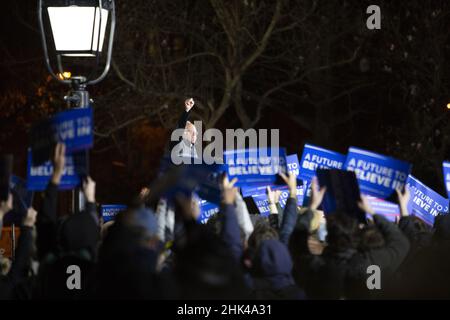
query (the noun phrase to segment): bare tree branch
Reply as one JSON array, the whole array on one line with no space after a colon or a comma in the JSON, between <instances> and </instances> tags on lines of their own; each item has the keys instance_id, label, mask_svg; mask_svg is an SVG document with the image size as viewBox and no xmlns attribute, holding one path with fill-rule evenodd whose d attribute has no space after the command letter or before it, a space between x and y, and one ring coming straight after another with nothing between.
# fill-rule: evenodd
<instances>
[{"instance_id":1,"label":"bare tree branch","mask_svg":"<svg viewBox=\"0 0 450 320\"><path fill-rule=\"evenodd\" d=\"M263 94L259 103L258 103L256 115L253 122L252 121L251 126L253 126L260 120L263 110L266 104L266 99L271 95L277 91L282 89L282 88L290 86L300 82L307 76L311 74L316 72L320 72L325 70L340 66L353 62L356 58L361 47L357 47L350 58L339 61L332 64L325 65L307 70L298 77L294 79L283 82L267 91Z\"/></svg>"}]
</instances>

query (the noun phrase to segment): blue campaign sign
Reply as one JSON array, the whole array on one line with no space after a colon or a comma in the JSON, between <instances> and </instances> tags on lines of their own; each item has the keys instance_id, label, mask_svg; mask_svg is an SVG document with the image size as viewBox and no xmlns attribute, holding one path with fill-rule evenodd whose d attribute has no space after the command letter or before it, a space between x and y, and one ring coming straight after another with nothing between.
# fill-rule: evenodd
<instances>
[{"instance_id":1,"label":"blue campaign sign","mask_svg":"<svg viewBox=\"0 0 450 320\"><path fill-rule=\"evenodd\" d=\"M256 184L271 184L276 182L278 173L282 172L286 172L286 160L285 149L281 148L254 148L250 149L230 150L224 152L224 161L227 166L227 174L230 180L236 177L238 180L236 186L242 186Z\"/></svg>"},{"instance_id":2,"label":"blue campaign sign","mask_svg":"<svg viewBox=\"0 0 450 320\"><path fill-rule=\"evenodd\" d=\"M310 183L315 174L317 169L342 169L346 160L346 156L340 153L329 150L316 146L305 143L300 163L300 178Z\"/></svg>"},{"instance_id":3,"label":"blue campaign sign","mask_svg":"<svg viewBox=\"0 0 450 320\"><path fill-rule=\"evenodd\" d=\"M410 214L417 216L423 220L430 225L433 225L435 217L439 214L448 213L449 207L449 200L443 197L439 194L430 188L425 185L416 178L409 174L406 184L410 191L411 195L410 200L408 204L408 210Z\"/></svg>"},{"instance_id":4,"label":"blue campaign sign","mask_svg":"<svg viewBox=\"0 0 450 320\"><path fill-rule=\"evenodd\" d=\"M241 187L241 191L242 197L249 197L253 195L256 195L265 194L268 185L254 185L250 186L245 186ZM271 185L269 186L273 187L275 186Z\"/></svg>"},{"instance_id":5,"label":"blue campaign sign","mask_svg":"<svg viewBox=\"0 0 450 320\"><path fill-rule=\"evenodd\" d=\"M269 202L266 194L260 194L258 195L252 195L252 198L255 204L258 209L259 213L263 216L269 216L270 214Z\"/></svg>"},{"instance_id":6,"label":"blue campaign sign","mask_svg":"<svg viewBox=\"0 0 450 320\"><path fill-rule=\"evenodd\" d=\"M68 190L73 189L81 185L82 176L87 175L87 162L86 153L83 151L79 153L71 155L66 155L66 162L61 181L59 185L59 190ZM45 190L51 178L53 171L53 167L52 162L48 161L41 165L35 166L33 165L32 154L30 148L28 152L27 171L27 190L41 191Z\"/></svg>"},{"instance_id":7,"label":"blue campaign sign","mask_svg":"<svg viewBox=\"0 0 450 320\"><path fill-rule=\"evenodd\" d=\"M93 145L93 113L92 108L81 108L71 109L67 111L61 112L35 126L31 131L31 147L33 151L35 164L41 164L48 159L51 149L56 142L64 142L66 146L66 153L71 153L82 150L91 148Z\"/></svg>"},{"instance_id":8,"label":"blue campaign sign","mask_svg":"<svg viewBox=\"0 0 450 320\"><path fill-rule=\"evenodd\" d=\"M366 198L370 206L376 214L382 215L392 222L394 222L396 218L400 218L400 210L399 205L382 199L370 196L366 196Z\"/></svg>"},{"instance_id":9,"label":"blue campaign sign","mask_svg":"<svg viewBox=\"0 0 450 320\"><path fill-rule=\"evenodd\" d=\"M19 197L18 201L20 202L22 209L26 210L27 209L31 206L33 198L33 192L28 190L27 191L27 186L26 181L19 177L14 175L11 176L10 187L13 192L14 196L15 197Z\"/></svg>"},{"instance_id":10,"label":"blue campaign sign","mask_svg":"<svg viewBox=\"0 0 450 320\"><path fill-rule=\"evenodd\" d=\"M198 180L198 184L194 190L201 198L208 201L216 204L220 204L221 198L220 181L222 177L222 174L226 169L224 165L214 164L216 165L209 165L203 164L202 167L197 167L200 165L195 165L197 170L202 170L208 174L202 178L201 176Z\"/></svg>"},{"instance_id":11,"label":"blue campaign sign","mask_svg":"<svg viewBox=\"0 0 450 320\"><path fill-rule=\"evenodd\" d=\"M270 213L269 204L267 195L266 191L266 187L264 187L264 190L258 188L259 192L252 193L251 195L261 215L269 215ZM287 186L271 186L272 190L277 190L281 191L279 202L281 208L284 208L289 197L289 191ZM306 191L307 187L307 183L305 181L304 184L297 187L297 205L301 206L303 204Z\"/></svg>"},{"instance_id":12,"label":"blue campaign sign","mask_svg":"<svg viewBox=\"0 0 450 320\"><path fill-rule=\"evenodd\" d=\"M13 196L13 209L6 213L3 219L4 225L21 224L23 220L27 214L28 208L32 207L33 196L33 192L26 189L26 181L19 177L11 174L10 185L10 191Z\"/></svg>"},{"instance_id":13,"label":"blue campaign sign","mask_svg":"<svg viewBox=\"0 0 450 320\"><path fill-rule=\"evenodd\" d=\"M448 196L449 199L450 197L450 162L444 162L443 165L443 171L445 184Z\"/></svg>"},{"instance_id":14,"label":"blue campaign sign","mask_svg":"<svg viewBox=\"0 0 450 320\"><path fill-rule=\"evenodd\" d=\"M219 207L217 204L209 202L205 200L200 199L198 202L199 203L200 213L198 220L199 223L206 224L209 219L213 216L219 212Z\"/></svg>"},{"instance_id":15,"label":"blue campaign sign","mask_svg":"<svg viewBox=\"0 0 450 320\"><path fill-rule=\"evenodd\" d=\"M198 194L203 199L215 203L220 203L221 195L219 184L223 173L226 170L225 165L217 164L188 164L174 165L170 163L170 159L166 158L162 162L160 170L160 177L153 187L153 190L160 193L164 197L171 201L176 194L179 193L189 196L194 192Z\"/></svg>"},{"instance_id":16,"label":"blue campaign sign","mask_svg":"<svg viewBox=\"0 0 450 320\"><path fill-rule=\"evenodd\" d=\"M350 147L345 165L345 170L354 171L358 180L361 193L367 194L376 197L383 198L387 198L392 195L397 188L402 188L405 184L412 167L413 166L409 163L361 149Z\"/></svg>"},{"instance_id":17,"label":"blue campaign sign","mask_svg":"<svg viewBox=\"0 0 450 320\"><path fill-rule=\"evenodd\" d=\"M304 184L299 186L297 186L297 205L301 206L303 204L307 188L307 184L305 181ZM279 202L281 207L284 208L286 204L287 199L289 198L289 193L288 188L289 187L285 186L280 188L276 188L276 189L281 191Z\"/></svg>"},{"instance_id":18,"label":"blue campaign sign","mask_svg":"<svg viewBox=\"0 0 450 320\"><path fill-rule=\"evenodd\" d=\"M110 221L114 220L116 216L118 213L127 209L127 205L117 204L109 204L105 205L101 205L101 213L103 220L104 223Z\"/></svg>"},{"instance_id":19,"label":"blue campaign sign","mask_svg":"<svg viewBox=\"0 0 450 320\"><path fill-rule=\"evenodd\" d=\"M294 155L287 155L286 158L287 172L295 174L297 176L299 176L299 167L300 169L299 160L297 154L292 154Z\"/></svg>"}]
</instances>

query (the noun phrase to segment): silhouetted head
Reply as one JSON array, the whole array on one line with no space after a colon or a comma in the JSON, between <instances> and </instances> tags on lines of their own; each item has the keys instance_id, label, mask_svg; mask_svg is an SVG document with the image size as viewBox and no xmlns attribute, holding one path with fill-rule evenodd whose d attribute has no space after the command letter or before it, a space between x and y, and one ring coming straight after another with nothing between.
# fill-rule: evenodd
<instances>
[{"instance_id":1,"label":"silhouetted head","mask_svg":"<svg viewBox=\"0 0 450 320\"><path fill-rule=\"evenodd\" d=\"M375 249L383 247L385 245L385 241L383 236L379 230L374 224L370 224L359 230L358 235L358 247L359 249L364 251L365 250Z\"/></svg>"},{"instance_id":2,"label":"silhouetted head","mask_svg":"<svg viewBox=\"0 0 450 320\"><path fill-rule=\"evenodd\" d=\"M260 245L256 253L254 263L255 272L258 276L265 277L270 277L283 274L290 276L293 266L291 258L288 250L285 245L278 240L270 239L272 240L265 240L261 241Z\"/></svg>"},{"instance_id":3,"label":"silhouetted head","mask_svg":"<svg viewBox=\"0 0 450 320\"><path fill-rule=\"evenodd\" d=\"M435 231L434 232L433 239L436 241L446 241L450 240L450 214L445 214L443 215L439 215L435 218L434 227Z\"/></svg>"},{"instance_id":4,"label":"silhouetted head","mask_svg":"<svg viewBox=\"0 0 450 320\"><path fill-rule=\"evenodd\" d=\"M78 214L72 214L65 219L60 226L58 235L59 239L59 243L63 252L73 252L81 250L86 250L90 253L92 257L96 257L98 244L100 240L100 228L92 217L85 213L80 213Z\"/></svg>"},{"instance_id":5,"label":"silhouetted head","mask_svg":"<svg viewBox=\"0 0 450 320\"><path fill-rule=\"evenodd\" d=\"M244 286L243 277L237 262L233 257L229 249L219 237L211 232L204 230L184 246L175 252L174 259L174 271L179 288L181 299L235 299L241 297L244 291Z\"/></svg>"},{"instance_id":6,"label":"silhouetted head","mask_svg":"<svg viewBox=\"0 0 450 320\"><path fill-rule=\"evenodd\" d=\"M268 221L264 219L261 219L256 222L254 229L248 240L248 245L249 249L256 251L259 247L261 242L265 240L278 240L278 233L275 229L271 227Z\"/></svg>"},{"instance_id":7,"label":"silhouetted head","mask_svg":"<svg viewBox=\"0 0 450 320\"><path fill-rule=\"evenodd\" d=\"M423 220L418 217L414 216L409 216L408 218L411 223L408 224L408 228L403 228L402 231L410 241L411 245L415 247L424 245L428 245L431 239L432 233L431 227L426 224ZM401 228L401 223L400 226Z\"/></svg>"},{"instance_id":8,"label":"silhouetted head","mask_svg":"<svg viewBox=\"0 0 450 320\"><path fill-rule=\"evenodd\" d=\"M217 235L220 235L222 230L223 224L221 220L220 215L216 214L209 218L206 224L207 229L211 232ZM240 239L243 246L245 246L246 242L245 236L245 232L240 227Z\"/></svg>"},{"instance_id":9,"label":"silhouetted head","mask_svg":"<svg viewBox=\"0 0 450 320\"><path fill-rule=\"evenodd\" d=\"M354 248L356 247L356 240L355 236L358 229L357 222L355 219L344 213L337 213L326 216L327 236L327 240L328 248L332 250L339 251L343 251L347 249Z\"/></svg>"}]
</instances>

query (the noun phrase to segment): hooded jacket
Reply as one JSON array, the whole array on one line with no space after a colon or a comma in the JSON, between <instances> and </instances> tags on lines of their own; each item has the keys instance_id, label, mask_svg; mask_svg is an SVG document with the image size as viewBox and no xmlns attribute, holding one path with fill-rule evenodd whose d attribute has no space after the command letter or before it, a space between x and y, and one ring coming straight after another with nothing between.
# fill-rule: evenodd
<instances>
[{"instance_id":1,"label":"hooded jacket","mask_svg":"<svg viewBox=\"0 0 450 320\"><path fill-rule=\"evenodd\" d=\"M381 247L362 251L352 247L346 248L342 248L338 251L327 246L321 256L314 256L309 253L302 254L300 258L296 258L295 264L299 264L298 270L300 279L307 279L305 286L306 293L310 299L340 299L345 298L358 299L371 298L372 294L367 287L366 281L368 277L367 268L371 265L376 265L380 267L382 276L382 289L386 288L385 284L405 258L409 250L409 241L395 224L390 222L380 215L374 215L373 219L376 226L383 236L385 244ZM299 224L304 227L309 225L312 214L307 212L298 218L304 221Z\"/></svg>"},{"instance_id":2,"label":"hooded jacket","mask_svg":"<svg viewBox=\"0 0 450 320\"><path fill-rule=\"evenodd\" d=\"M260 245L254 261L253 293L252 296L257 299L286 299L291 300L304 299L306 295L296 285L292 276L293 264L288 250L284 244L277 240L263 240Z\"/></svg>"},{"instance_id":3,"label":"hooded jacket","mask_svg":"<svg viewBox=\"0 0 450 320\"><path fill-rule=\"evenodd\" d=\"M450 254L450 214L435 217L434 230L430 243L418 249L416 254L412 258L407 265L402 268L401 280L397 283L394 297L410 299L450 299Z\"/></svg>"},{"instance_id":4,"label":"hooded jacket","mask_svg":"<svg viewBox=\"0 0 450 320\"><path fill-rule=\"evenodd\" d=\"M37 217L36 225L37 233L37 243L38 255L40 263L38 276L33 291L34 297L40 299L54 298L59 299L81 299L87 296L89 290L69 290L66 285L68 265L79 265L82 275L82 287L86 289L90 284L96 258L98 242L100 238L99 222L94 203L87 202L84 211L62 218L57 218L58 196L58 186L50 182L47 187L42 207Z\"/></svg>"}]
</instances>

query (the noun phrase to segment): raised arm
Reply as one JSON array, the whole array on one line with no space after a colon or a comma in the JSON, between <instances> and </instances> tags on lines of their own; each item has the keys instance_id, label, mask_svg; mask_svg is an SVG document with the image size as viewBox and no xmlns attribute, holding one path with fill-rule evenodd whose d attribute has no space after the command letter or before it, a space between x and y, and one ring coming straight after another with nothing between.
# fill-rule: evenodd
<instances>
[{"instance_id":1,"label":"raised arm","mask_svg":"<svg viewBox=\"0 0 450 320\"><path fill-rule=\"evenodd\" d=\"M401 217L408 217L409 215L409 213L407 207L410 197L410 192L409 188L405 186L403 191L396 189L396 192L399 204L400 211Z\"/></svg>"},{"instance_id":2,"label":"raised arm","mask_svg":"<svg viewBox=\"0 0 450 320\"><path fill-rule=\"evenodd\" d=\"M319 188L317 178L313 178L311 185L311 200L307 209L298 216L296 222L296 227L308 233L310 232L311 222L314 216L314 212L318 209L323 200L326 191L326 187ZM305 240L307 239L305 236ZM306 244L305 247L306 249Z\"/></svg>"},{"instance_id":3,"label":"raised arm","mask_svg":"<svg viewBox=\"0 0 450 320\"><path fill-rule=\"evenodd\" d=\"M284 173L280 173L282 178L288 186L289 190L289 197L287 201L284 209L283 214L281 225L279 232L280 241L286 245L288 245L289 239L295 227L297 216L297 179L295 174L289 173L288 177Z\"/></svg>"},{"instance_id":4,"label":"raised arm","mask_svg":"<svg viewBox=\"0 0 450 320\"><path fill-rule=\"evenodd\" d=\"M254 229L253 224L251 220L249 212L245 202L240 194L238 193L236 197L236 211L238 223L241 229L244 231L246 240L249 238Z\"/></svg>"},{"instance_id":5,"label":"raised arm","mask_svg":"<svg viewBox=\"0 0 450 320\"><path fill-rule=\"evenodd\" d=\"M57 237L57 205L58 187L60 183L65 165L65 145L59 142L56 146L54 155L52 159L53 165L53 174L45 192L44 199L40 213L37 218L36 226L37 230L37 245L39 257L42 258L52 250L56 249Z\"/></svg>"},{"instance_id":6,"label":"raised arm","mask_svg":"<svg viewBox=\"0 0 450 320\"><path fill-rule=\"evenodd\" d=\"M279 200L281 193L281 191L277 190L272 190L270 186L266 187L266 192L268 199L270 216L269 214L269 221L270 225L274 227L277 230L279 230L281 226L283 213L283 210L280 205Z\"/></svg>"},{"instance_id":7,"label":"raised arm","mask_svg":"<svg viewBox=\"0 0 450 320\"><path fill-rule=\"evenodd\" d=\"M194 107L195 103L196 102L192 99L194 98L190 98L184 101L184 111L179 120L178 121L176 130L177 129L184 129L186 126L186 124L189 119L191 109ZM171 139L169 146L169 152L181 141L172 141Z\"/></svg>"},{"instance_id":8,"label":"raised arm","mask_svg":"<svg viewBox=\"0 0 450 320\"><path fill-rule=\"evenodd\" d=\"M221 232L221 237L226 244L230 249L237 262L241 257L243 252L243 248L240 237L240 230L236 213L235 203L238 190L234 185L237 181L236 177L230 182L226 176L222 180L221 188L222 194L222 200L220 212L220 218L223 224Z\"/></svg>"},{"instance_id":9,"label":"raised arm","mask_svg":"<svg viewBox=\"0 0 450 320\"><path fill-rule=\"evenodd\" d=\"M16 251L15 253L15 257L8 275L9 280L12 287L16 285L22 280L27 277L27 273L29 269L29 265L33 242L32 235L32 231L36 221L36 217L37 213L33 208L29 208L26 216L21 227L21 231Z\"/></svg>"}]
</instances>

